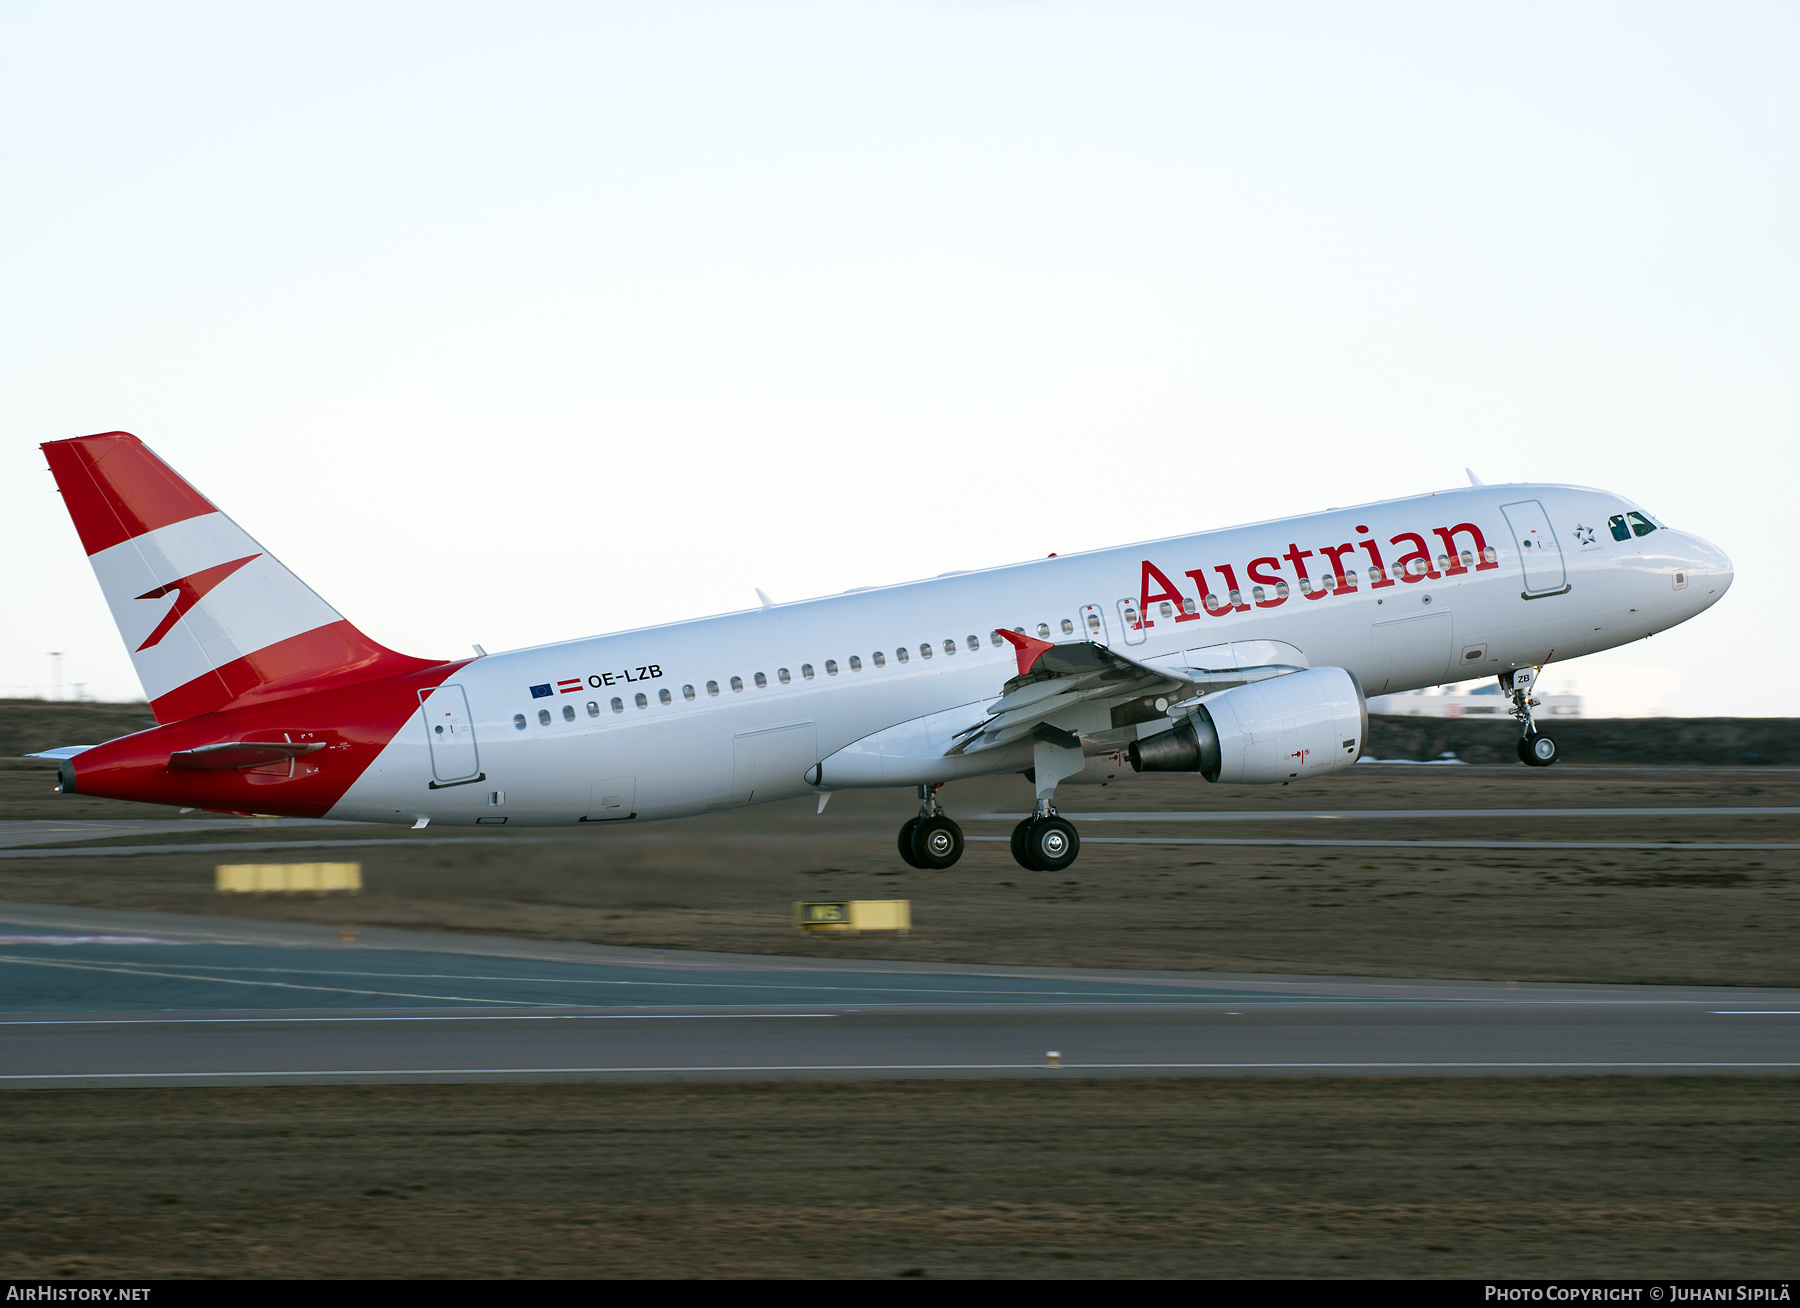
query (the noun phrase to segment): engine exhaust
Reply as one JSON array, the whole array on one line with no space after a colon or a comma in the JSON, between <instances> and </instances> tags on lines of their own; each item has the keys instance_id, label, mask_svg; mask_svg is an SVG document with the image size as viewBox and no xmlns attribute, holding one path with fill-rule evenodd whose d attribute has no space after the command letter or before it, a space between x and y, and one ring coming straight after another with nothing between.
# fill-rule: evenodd
<instances>
[{"instance_id":1,"label":"engine exhaust","mask_svg":"<svg viewBox=\"0 0 1800 1308\"><path fill-rule=\"evenodd\" d=\"M1217 780L1221 769L1221 755L1218 734L1210 716L1204 707L1198 707L1170 730L1130 744L1126 753L1134 772L1200 772L1209 781Z\"/></svg>"}]
</instances>

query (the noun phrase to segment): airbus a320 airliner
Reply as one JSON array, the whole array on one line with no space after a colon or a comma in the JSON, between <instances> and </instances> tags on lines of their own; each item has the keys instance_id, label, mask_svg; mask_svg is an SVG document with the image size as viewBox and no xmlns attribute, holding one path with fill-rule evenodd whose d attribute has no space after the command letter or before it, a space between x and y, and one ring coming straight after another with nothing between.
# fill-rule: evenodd
<instances>
[{"instance_id":1,"label":"airbus a320 airliner","mask_svg":"<svg viewBox=\"0 0 1800 1308\"><path fill-rule=\"evenodd\" d=\"M58 750L62 792L237 812L414 824L542 826L652 821L859 787L918 787L920 812L899 831L898 854L914 867L949 868L963 853L963 835L937 799L944 783L977 776L1022 773L1035 788L1035 811L1013 831L1012 854L1027 870L1059 871L1077 858L1079 835L1053 804L1058 787L1147 771L1195 773L1210 784L1289 784L1351 767L1367 738L1366 696L1495 674L1510 698L1522 764L1553 764L1558 746L1534 724L1532 686L1543 665L1636 641L1687 620L1719 601L1734 576L1725 553L1610 491L1546 484L1483 485L859 591L503 653L447 662L400 655L368 639L132 435L114 431L41 446L160 725L104 744Z\"/></svg>"}]
</instances>

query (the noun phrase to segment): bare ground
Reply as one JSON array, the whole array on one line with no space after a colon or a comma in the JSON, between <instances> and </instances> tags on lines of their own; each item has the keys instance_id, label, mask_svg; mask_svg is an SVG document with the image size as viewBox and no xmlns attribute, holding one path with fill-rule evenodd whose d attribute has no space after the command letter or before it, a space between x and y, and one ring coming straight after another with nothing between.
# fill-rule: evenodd
<instances>
[{"instance_id":1,"label":"bare ground","mask_svg":"<svg viewBox=\"0 0 1800 1308\"><path fill-rule=\"evenodd\" d=\"M975 843L951 872L911 871L895 855L894 832L917 803L906 791L840 793L821 817L811 799L683 821L608 829L483 832L479 844L421 844L469 829L354 827L222 833L213 839L382 838L367 848L295 851L289 858L360 860L367 890L357 899L218 896L211 886L218 861L282 861L281 851L0 860L0 899L566 939L656 947L1022 964L1536 980L1789 986L1800 984L1800 957L1791 944L1800 916L1800 850L1596 850L1118 845L1090 843L1067 873L1030 874L1013 863L1004 843ZM1307 787L1222 789L1188 777L1146 777L1108 788L1068 788L1065 812L1248 809L1800 806L1800 771L1529 769L1363 767ZM1734 842L1800 842L1800 818L1726 815L1705 817L1505 818L1234 823L1084 822L1083 836ZM910 898L916 927L910 938L796 938L788 923L794 899ZM0 770L0 812L12 817L170 815L168 810L52 793L53 774L30 764ZM1026 808L1030 790L1020 778L948 786L941 797L971 835L1005 836L1012 823L974 815Z\"/></svg>"},{"instance_id":2,"label":"bare ground","mask_svg":"<svg viewBox=\"0 0 1800 1308\"><path fill-rule=\"evenodd\" d=\"M1198 1080L280 1088L23 1092L8 1096L0 1147L9 1163L0 1221L0 1272L17 1277L369 1276L584 1277L704 1276L1299 1277L1775 1277L1791 1272L1800 1244L1800 1090L1791 1079L1617 1077L1588 1079Z\"/></svg>"}]
</instances>

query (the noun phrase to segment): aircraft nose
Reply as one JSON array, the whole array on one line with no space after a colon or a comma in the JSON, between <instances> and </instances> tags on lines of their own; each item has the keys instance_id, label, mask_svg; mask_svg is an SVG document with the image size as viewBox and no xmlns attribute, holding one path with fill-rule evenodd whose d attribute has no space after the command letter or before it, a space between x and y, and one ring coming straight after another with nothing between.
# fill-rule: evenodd
<instances>
[{"instance_id":1,"label":"aircraft nose","mask_svg":"<svg viewBox=\"0 0 1800 1308\"><path fill-rule=\"evenodd\" d=\"M1707 605L1716 602L1729 589L1734 579L1734 568L1728 555L1719 547L1700 537L1690 536L1688 553L1690 560L1690 583Z\"/></svg>"}]
</instances>

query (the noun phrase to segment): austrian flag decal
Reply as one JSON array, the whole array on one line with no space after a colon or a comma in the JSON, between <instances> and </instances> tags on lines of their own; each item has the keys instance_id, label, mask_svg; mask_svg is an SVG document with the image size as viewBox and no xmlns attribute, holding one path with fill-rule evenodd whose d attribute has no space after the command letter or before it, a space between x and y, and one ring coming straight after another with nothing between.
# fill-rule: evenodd
<instances>
[{"instance_id":1,"label":"austrian flag decal","mask_svg":"<svg viewBox=\"0 0 1800 1308\"><path fill-rule=\"evenodd\" d=\"M584 684L580 678L560 680L556 683L559 692L565 694L579 692Z\"/></svg>"}]
</instances>

